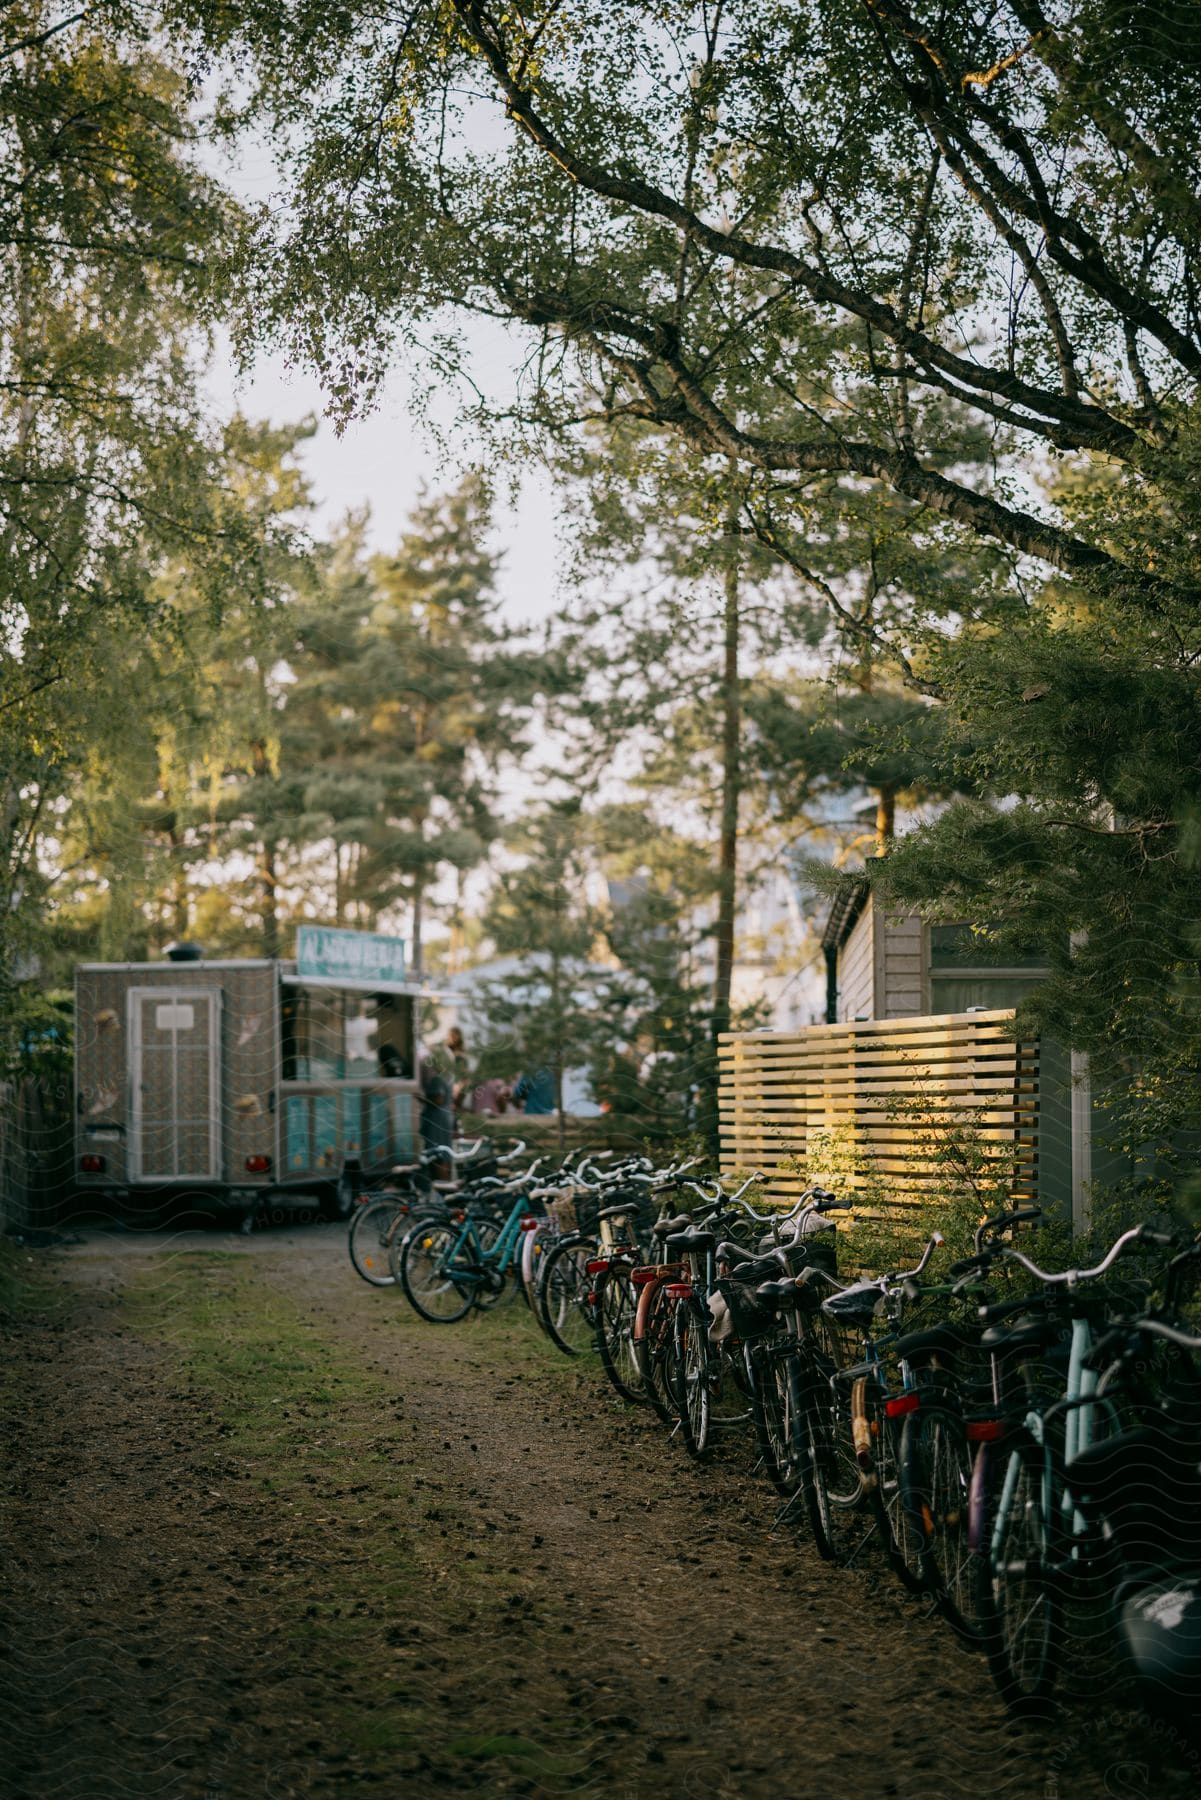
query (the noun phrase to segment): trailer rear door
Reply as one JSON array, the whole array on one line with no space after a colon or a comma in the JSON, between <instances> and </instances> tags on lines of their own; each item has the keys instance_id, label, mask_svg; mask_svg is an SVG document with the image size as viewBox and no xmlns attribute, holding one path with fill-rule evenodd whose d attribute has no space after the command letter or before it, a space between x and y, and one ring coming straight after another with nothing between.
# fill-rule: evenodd
<instances>
[{"instance_id":1,"label":"trailer rear door","mask_svg":"<svg viewBox=\"0 0 1201 1800\"><path fill-rule=\"evenodd\" d=\"M144 987L129 990L132 1111L130 1179L145 1181L218 1179L221 1173L220 1088L220 991L215 989Z\"/></svg>"}]
</instances>

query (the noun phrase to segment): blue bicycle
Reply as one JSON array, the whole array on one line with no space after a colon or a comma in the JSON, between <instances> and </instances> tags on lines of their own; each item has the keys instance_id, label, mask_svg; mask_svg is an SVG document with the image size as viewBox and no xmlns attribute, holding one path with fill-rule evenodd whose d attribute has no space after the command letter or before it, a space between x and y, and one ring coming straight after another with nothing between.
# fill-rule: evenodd
<instances>
[{"instance_id":1,"label":"blue bicycle","mask_svg":"<svg viewBox=\"0 0 1201 1800\"><path fill-rule=\"evenodd\" d=\"M504 1292L511 1272L517 1269L523 1233L536 1229L538 1221L523 1183L499 1229L461 1209L439 1219L423 1221L405 1236L398 1259L401 1284L407 1299L422 1318L435 1323L455 1323L474 1308L494 1304Z\"/></svg>"}]
</instances>

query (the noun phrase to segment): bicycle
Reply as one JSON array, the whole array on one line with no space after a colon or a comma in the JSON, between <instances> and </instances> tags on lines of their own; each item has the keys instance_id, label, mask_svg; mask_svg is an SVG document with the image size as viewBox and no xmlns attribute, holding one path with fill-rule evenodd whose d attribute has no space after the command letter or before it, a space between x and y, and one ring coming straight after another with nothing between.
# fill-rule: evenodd
<instances>
[{"instance_id":1,"label":"bicycle","mask_svg":"<svg viewBox=\"0 0 1201 1800\"><path fill-rule=\"evenodd\" d=\"M523 1185L519 1185L508 1213L495 1232L464 1209L454 1209L447 1218L422 1221L391 1246L391 1262L408 1300L420 1316L434 1323L454 1323L474 1308L494 1304L503 1294L522 1233L535 1228L537 1222Z\"/></svg>"},{"instance_id":2,"label":"bicycle","mask_svg":"<svg viewBox=\"0 0 1201 1800\"><path fill-rule=\"evenodd\" d=\"M989 1668L1003 1700L1014 1713L1036 1714L1044 1710L1057 1682L1062 1649L1061 1623L1065 1596L1087 1568L1105 1555L1073 1490L1073 1463L1096 1443L1120 1430L1121 1420L1110 1401L1098 1393L1098 1376L1091 1353L1097 1343L1097 1326L1106 1320L1109 1297L1102 1291L1081 1291L1104 1276L1126 1250L1138 1244L1171 1245L1173 1239L1140 1225L1122 1234L1095 1268L1047 1272L1012 1246L1001 1249L1001 1258L1016 1262L1042 1284L1043 1294L980 1311L988 1327L981 1342L994 1358L996 1385L995 1437L981 1441L973 1473L971 1535L980 1552L978 1605ZM1067 1338L1067 1367L1060 1395L1048 1405L1037 1389L1047 1348ZM1013 1326L1000 1323L1016 1313L1021 1315Z\"/></svg>"}]
</instances>

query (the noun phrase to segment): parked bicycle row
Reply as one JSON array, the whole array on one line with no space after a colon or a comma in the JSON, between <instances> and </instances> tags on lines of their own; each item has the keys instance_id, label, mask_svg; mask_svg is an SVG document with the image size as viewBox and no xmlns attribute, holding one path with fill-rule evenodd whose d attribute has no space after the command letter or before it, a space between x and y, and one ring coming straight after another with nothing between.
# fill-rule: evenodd
<instances>
[{"instance_id":1,"label":"parked bicycle row","mask_svg":"<svg viewBox=\"0 0 1201 1800\"><path fill-rule=\"evenodd\" d=\"M1142 1225L1121 1235L1095 1268L1048 1270L1036 1260L1039 1209L1020 1207L982 1222L970 1257L943 1268L937 1232L913 1267L866 1278L839 1277L836 1218L850 1203L812 1187L786 1211L751 1206L753 1177L732 1193L686 1164L659 1170L646 1159L575 1155L554 1170L470 1145L459 1151L460 1186L450 1195L431 1190L419 1163L393 1194L370 1197L351 1222L351 1258L368 1281L398 1284L422 1318L445 1324L520 1293L556 1347L570 1356L595 1348L607 1377L625 1401L650 1407L693 1459L706 1457L718 1433L749 1433L760 1468L779 1495L779 1522L807 1533L822 1556L844 1566L881 1553L905 1589L926 1596L963 1640L984 1652L1002 1698L1018 1714L1044 1710L1072 1648L1068 1617L1082 1604L1151 1696L1190 1708L1201 1698L1201 1360L1189 1306L1201 1271L1201 1239L1184 1243Z\"/></svg>"}]
</instances>

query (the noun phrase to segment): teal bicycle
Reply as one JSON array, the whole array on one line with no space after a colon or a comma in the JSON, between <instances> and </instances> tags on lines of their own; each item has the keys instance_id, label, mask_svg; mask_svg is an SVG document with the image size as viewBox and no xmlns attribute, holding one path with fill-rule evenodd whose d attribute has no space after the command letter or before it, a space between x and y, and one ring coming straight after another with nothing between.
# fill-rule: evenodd
<instances>
[{"instance_id":1,"label":"teal bicycle","mask_svg":"<svg viewBox=\"0 0 1201 1800\"><path fill-rule=\"evenodd\" d=\"M1100 1391L1091 1353L1111 1314L1113 1296L1093 1285L1132 1246L1170 1247L1173 1238L1142 1225L1122 1234L1096 1268L1048 1272L1011 1246L999 1247L998 1258L1017 1263L1042 1284L1043 1293L980 1310L987 1324L981 1345L992 1359L996 1416L974 1424L979 1446L973 1474L969 1536L979 1558L978 1618L991 1672L1004 1701L1016 1713L1041 1713L1053 1692L1063 1651L1063 1610L1072 1590L1089 1572L1103 1569L1106 1546L1092 1529L1073 1492L1073 1464L1100 1441L1117 1436L1123 1421ZM1066 1367L1050 1395L1047 1390L1066 1349ZM1002 1326L1001 1319L1017 1314L1016 1322Z\"/></svg>"},{"instance_id":2,"label":"teal bicycle","mask_svg":"<svg viewBox=\"0 0 1201 1800\"><path fill-rule=\"evenodd\" d=\"M441 1218L421 1222L406 1234L397 1257L401 1285L409 1302L421 1317L433 1323L454 1323L475 1308L493 1305L504 1293L511 1272L516 1276L524 1234L536 1230L540 1221L531 1208L529 1196L524 1187L515 1195L509 1212L498 1228L490 1221L482 1221L466 1211L456 1210Z\"/></svg>"}]
</instances>

